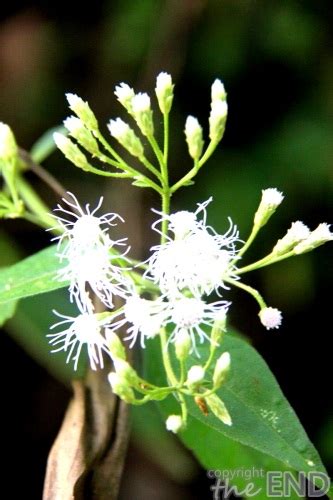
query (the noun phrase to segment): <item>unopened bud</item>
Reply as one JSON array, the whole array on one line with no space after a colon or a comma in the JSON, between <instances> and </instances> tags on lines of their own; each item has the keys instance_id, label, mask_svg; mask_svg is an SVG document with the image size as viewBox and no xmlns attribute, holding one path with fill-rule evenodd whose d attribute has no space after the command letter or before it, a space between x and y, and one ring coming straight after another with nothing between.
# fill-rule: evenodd
<instances>
[{"instance_id":1,"label":"unopened bud","mask_svg":"<svg viewBox=\"0 0 333 500\"><path fill-rule=\"evenodd\" d=\"M108 127L111 134L118 142L134 156L140 158L143 156L143 147L141 142L129 125L119 118L115 120L110 120Z\"/></svg>"},{"instance_id":2,"label":"unopened bud","mask_svg":"<svg viewBox=\"0 0 333 500\"><path fill-rule=\"evenodd\" d=\"M117 395L127 403L131 403L135 400L135 396L133 391L131 387L126 383L126 381L116 373L112 372L108 374L108 379L113 391L113 393Z\"/></svg>"},{"instance_id":3,"label":"unopened bud","mask_svg":"<svg viewBox=\"0 0 333 500\"><path fill-rule=\"evenodd\" d=\"M183 328L178 332L175 341L175 348L176 356L178 360L184 360L188 357L191 347L191 339L189 334L187 330Z\"/></svg>"},{"instance_id":4,"label":"unopened bud","mask_svg":"<svg viewBox=\"0 0 333 500\"><path fill-rule=\"evenodd\" d=\"M81 119L76 117L72 116L67 118L64 122L64 127L68 130L70 135L77 140L80 145L93 155L97 156L100 153L97 141L89 130L85 126Z\"/></svg>"},{"instance_id":5,"label":"unopened bud","mask_svg":"<svg viewBox=\"0 0 333 500\"><path fill-rule=\"evenodd\" d=\"M215 317L215 319L211 334L211 343L216 346L220 344L219 343L222 337L223 333L226 329L227 315L227 307L222 307L218 312Z\"/></svg>"},{"instance_id":6,"label":"unopened bud","mask_svg":"<svg viewBox=\"0 0 333 500\"><path fill-rule=\"evenodd\" d=\"M147 93L139 93L134 96L132 101L132 105L133 115L143 135L148 136L152 136L154 133L154 129L150 99Z\"/></svg>"},{"instance_id":7,"label":"unopened bud","mask_svg":"<svg viewBox=\"0 0 333 500\"><path fill-rule=\"evenodd\" d=\"M135 94L133 88L131 88L128 84L124 83L121 83L117 86L116 86L114 94L115 94L119 102L123 105L126 110L130 113L132 112L132 98L133 100Z\"/></svg>"},{"instance_id":8,"label":"unopened bud","mask_svg":"<svg viewBox=\"0 0 333 500\"><path fill-rule=\"evenodd\" d=\"M216 79L213 83L211 89L211 101L212 103L219 100L226 100L226 96L227 96L223 83L218 79Z\"/></svg>"},{"instance_id":9,"label":"unopened bud","mask_svg":"<svg viewBox=\"0 0 333 500\"><path fill-rule=\"evenodd\" d=\"M115 358L113 361L115 369L116 372L119 377L128 383L128 385L134 386L138 384L139 380L138 376L136 372L127 361L124 360L119 358Z\"/></svg>"},{"instance_id":10,"label":"unopened bud","mask_svg":"<svg viewBox=\"0 0 333 500\"><path fill-rule=\"evenodd\" d=\"M156 86L155 90L158 102L160 109L163 114L168 114L171 110L173 98L173 91L174 85L172 84L172 80L171 75L165 72L161 72L157 77L156 82Z\"/></svg>"},{"instance_id":11,"label":"unopened bud","mask_svg":"<svg viewBox=\"0 0 333 500\"><path fill-rule=\"evenodd\" d=\"M310 235L310 231L308 227L300 221L293 222L284 237L278 240L278 241L274 247L272 252L277 255L281 255L293 249L296 245L302 241L307 239Z\"/></svg>"},{"instance_id":12,"label":"unopened bud","mask_svg":"<svg viewBox=\"0 0 333 500\"><path fill-rule=\"evenodd\" d=\"M218 100L213 101L209 118L209 137L213 143L218 143L222 138L224 133L227 116L228 110L228 106L226 101Z\"/></svg>"},{"instance_id":13,"label":"unopened bud","mask_svg":"<svg viewBox=\"0 0 333 500\"><path fill-rule=\"evenodd\" d=\"M112 359L116 359L117 358L122 360L126 360L126 352L124 347L121 341L114 331L110 329L106 329L105 332L107 343Z\"/></svg>"},{"instance_id":14,"label":"unopened bud","mask_svg":"<svg viewBox=\"0 0 333 500\"><path fill-rule=\"evenodd\" d=\"M67 93L66 96L70 108L82 121L86 127L90 130L94 131L98 131L98 123L96 118L88 103L89 102L82 101L84 100L75 94Z\"/></svg>"},{"instance_id":15,"label":"unopened bud","mask_svg":"<svg viewBox=\"0 0 333 500\"><path fill-rule=\"evenodd\" d=\"M171 415L167 418L166 423L166 429L174 433L178 433L181 428L183 427L183 423L182 418L180 415Z\"/></svg>"},{"instance_id":16,"label":"unopened bud","mask_svg":"<svg viewBox=\"0 0 333 500\"><path fill-rule=\"evenodd\" d=\"M86 171L90 170L89 169L89 164L86 157L78 147L77 145L73 143L70 139L61 133L56 132L52 135L57 146L62 152L66 158L70 161L76 166Z\"/></svg>"},{"instance_id":17,"label":"unopened bud","mask_svg":"<svg viewBox=\"0 0 333 500\"><path fill-rule=\"evenodd\" d=\"M16 161L18 154L18 147L13 133L11 129L7 124L0 122L0 161L3 163L12 163Z\"/></svg>"},{"instance_id":18,"label":"unopened bud","mask_svg":"<svg viewBox=\"0 0 333 500\"><path fill-rule=\"evenodd\" d=\"M280 205L284 198L283 193L279 192L276 188L269 188L262 191L262 198L256 213L254 217L254 222L255 226L260 227L264 226L268 222L269 218L273 215L279 205Z\"/></svg>"},{"instance_id":19,"label":"unopened bud","mask_svg":"<svg viewBox=\"0 0 333 500\"><path fill-rule=\"evenodd\" d=\"M228 373L230 369L230 356L229 352L224 352L218 359L215 366L213 377L213 381L214 387L220 387L221 385L225 380Z\"/></svg>"},{"instance_id":20,"label":"unopened bud","mask_svg":"<svg viewBox=\"0 0 333 500\"><path fill-rule=\"evenodd\" d=\"M195 160L199 159L202 153L204 143L203 139L203 135L202 128L196 118L192 116L188 116L185 125L185 135L188 148L190 156Z\"/></svg>"},{"instance_id":21,"label":"unopened bud","mask_svg":"<svg viewBox=\"0 0 333 500\"><path fill-rule=\"evenodd\" d=\"M225 425L231 426L232 424L232 420L230 415L223 401L215 394L211 394L205 398L207 404L210 409L218 419L222 421Z\"/></svg>"},{"instance_id":22,"label":"unopened bud","mask_svg":"<svg viewBox=\"0 0 333 500\"><path fill-rule=\"evenodd\" d=\"M315 230L311 232L307 239L304 240L294 247L294 253L299 254L304 253L310 251L319 246L329 241L333 241L333 234L330 230L330 225L326 223L321 223Z\"/></svg>"},{"instance_id":23,"label":"unopened bud","mask_svg":"<svg viewBox=\"0 0 333 500\"><path fill-rule=\"evenodd\" d=\"M205 371L203 367L199 365L193 365L189 370L187 376L186 384L190 386L192 385L196 385L202 382L204 378L205 374Z\"/></svg>"}]
</instances>

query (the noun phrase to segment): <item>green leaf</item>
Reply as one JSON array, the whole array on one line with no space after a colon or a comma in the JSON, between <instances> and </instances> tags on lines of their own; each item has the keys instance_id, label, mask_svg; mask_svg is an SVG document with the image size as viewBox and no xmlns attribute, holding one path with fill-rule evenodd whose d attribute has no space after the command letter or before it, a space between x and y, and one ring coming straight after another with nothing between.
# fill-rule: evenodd
<instances>
[{"instance_id":1,"label":"green leaf","mask_svg":"<svg viewBox=\"0 0 333 500\"><path fill-rule=\"evenodd\" d=\"M56 255L56 245L52 245L46 249L39 252L13 265L0 270L0 304L10 301L48 292L54 290L67 286L69 282L63 281L59 282L56 278L56 273L59 268L59 259Z\"/></svg>"},{"instance_id":2,"label":"green leaf","mask_svg":"<svg viewBox=\"0 0 333 500\"><path fill-rule=\"evenodd\" d=\"M56 145L53 138L53 133L58 132L67 135L68 131L62 126L57 126L46 131L34 144L31 149L30 154L33 161L37 163L41 163L57 149Z\"/></svg>"},{"instance_id":3,"label":"green leaf","mask_svg":"<svg viewBox=\"0 0 333 500\"><path fill-rule=\"evenodd\" d=\"M4 325L4 323L14 315L16 308L17 304L16 300L1 304L0 305L0 326Z\"/></svg>"},{"instance_id":4,"label":"green leaf","mask_svg":"<svg viewBox=\"0 0 333 500\"><path fill-rule=\"evenodd\" d=\"M4 266L8 266L16 261L20 258L20 253L14 240L4 231L0 230L0 274L4 267ZM14 315L16 309L17 301L11 301L11 302L0 304L0 327L9 319Z\"/></svg>"},{"instance_id":5,"label":"green leaf","mask_svg":"<svg viewBox=\"0 0 333 500\"><path fill-rule=\"evenodd\" d=\"M226 437L248 447L252 448L281 462L288 468L303 472L320 471L326 473L325 469L317 452L310 441L296 415L283 394L276 380L261 356L247 343L230 335L226 335L221 350L230 352L231 358L231 372L226 383L218 394L225 404L231 416L233 423L232 427L225 425L212 414L204 416L191 398L187 400L190 415L197 421L214 432L216 441L222 440ZM145 351L145 360L148 380L157 383L163 383L164 377L161 373L162 364L159 353L160 349L156 341L150 341ZM200 349L201 359L206 359L209 347L208 342ZM198 364L198 359L194 355L190 360L190 365ZM200 459L204 463L206 459L204 454ZM212 377L212 369L207 377Z\"/></svg>"}]
</instances>

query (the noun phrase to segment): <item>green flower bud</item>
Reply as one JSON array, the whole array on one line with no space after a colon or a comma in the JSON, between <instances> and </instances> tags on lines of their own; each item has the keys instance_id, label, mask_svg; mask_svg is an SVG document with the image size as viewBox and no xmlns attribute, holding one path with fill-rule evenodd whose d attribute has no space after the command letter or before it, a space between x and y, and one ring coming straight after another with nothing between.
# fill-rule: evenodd
<instances>
[{"instance_id":1,"label":"green flower bud","mask_svg":"<svg viewBox=\"0 0 333 500\"><path fill-rule=\"evenodd\" d=\"M70 108L82 121L87 128L92 131L98 131L98 123L96 118L88 103L84 101L79 97L75 94L67 93L66 96Z\"/></svg>"},{"instance_id":2,"label":"green flower bud","mask_svg":"<svg viewBox=\"0 0 333 500\"><path fill-rule=\"evenodd\" d=\"M228 110L228 106L226 101L216 100L212 102L211 112L209 118L209 137L213 143L218 143L222 138L224 133L227 116Z\"/></svg>"},{"instance_id":3,"label":"green flower bud","mask_svg":"<svg viewBox=\"0 0 333 500\"><path fill-rule=\"evenodd\" d=\"M144 152L143 150L143 146L140 140L136 135L134 131L129 127L129 125L119 118L115 120L110 120L108 127L111 134L118 142L134 156L139 158L143 157Z\"/></svg>"},{"instance_id":4,"label":"green flower bud","mask_svg":"<svg viewBox=\"0 0 333 500\"><path fill-rule=\"evenodd\" d=\"M0 160L1 164L15 164L18 156L18 147L13 133L11 129L7 124L0 122Z\"/></svg>"},{"instance_id":5,"label":"green flower bud","mask_svg":"<svg viewBox=\"0 0 333 500\"><path fill-rule=\"evenodd\" d=\"M165 72L161 72L157 77L156 82L156 86L155 91L160 109L163 114L168 114L170 111L172 106L173 96L174 96L173 91L174 86L172 83L171 75Z\"/></svg>"},{"instance_id":6,"label":"green flower bud","mask_svg":"<svg viewBox=\"0 0 333 500\"><path fill-rule=\"evenodd\" d=\"M70 135L77 140L79 144L94 156L98 156L100 153L97 141L89 130L85 126L83 122L78 117L71 116L64 121L64 125L69 132Z\"/></svg>"},{"instance_id":7,"label":"green flower bud","mask_svg":"<svg viewBox=\"0 0 333 500\"><path fill-rule=\"evenodd\" d=\"M228 373L230 369L230 356L229 352L224 352L218 359L215 366L213 377L213 384L215 388L216 388L220 387L225 380Z\"/></svg>"},{"instance_id":8,"label":"green flower bud","mask_svg":"<svg viewBox=\"0 0 333 500\"><path fill-rule=\"evenodd\" d=\"M118 376L128 384L132 386L138 385L139 381L139 380L138 376L136 372L127 361L124 360L119 358L115 358L113 361L115 370Z\"/></svg>"},{"instance_id":9,"label":"green flower bud","mask_svg":"<svg viewBox=\"0 0 333 500\"><path fill-rule=\"evenodd\" d=\"M311 232L309 236L304 240L294 247L294 252L297 254L301 254L310 251L319 246L329 241L333 241L333 234L330 230L330 226L326 223L321 223L315 230Z\"/></svg>"},{"instance_id":10,"label":"green flower bud","mask_svg":"<svg viewBox=\"0 0 333 500\"><path fill-rule=\"evenodd\" d=\"M263 226L267 223L269 219L274 213L279 205L280 205L284 198L283 194L275 188L269 188L262 191L262 198L256 213L254 217L254 225L259 228Z\"/></svg>"},{"instance_id":11,"label":"green flower bud","mask_svg":"<svg viewBox=\"0 0 333 500\"><path fill-rule=\"evenodd\" d=\"M278 240L278 241L274 247L272 252L277 255L281 255L291 250L299 243L307 239L310 235L310 231L308 227L300 221L293 222L284 237Z\"/></svg>"},{"instance_id":12,"label":"green flower bud","mask_svg":"<svg viewBox=\"0 0 333 500\"><path fill-rule=\"evenodd\" d=\"M211 394L205 398L205 400L208 406L215 416L220 420L226 425L231 426L232 424L232 420L230 415L225 405L221 399L215 394Z\"/></svg>"},{"instance_id":13,"label":"green flower bud","mask_svg":"<svg viewBox=\"0 0 333 500\"><path fill-rule=\"evenodd\" d=\"M111 354L112 359L116 359L126 360L126 352L124 347L121 341L118 336L114 333L114 331L110 329L106 329L105 332L107 342L109 350Z\"/></svg>"},{"instance_id":14,"label":"green flower bud","mask_svg":"<svg viewBox=\"0 0 333 500\"><path fill-rule=\"evenodd\" d=\"M150 97L145 93L139 93L134 96L132 103L132 107L133 115L143 135L148 136L153 136L154 132L154 128L150 101Z\"/></svg>"},{"instance_id":15,"label":"green flower bud","mask_svg":"<svg viewBox=\"0 0 333 500\"><path fill-rule=\"evenodd\" d=\"M127 403L132 403L135 401L135 397L134 393L132 389L125 380L116 373L112 372L108 375L108 379L113 391L113 393L117 395Z\"/></svg>"},{"instance_id":16,"label":"green flower bud","mask_svg":"<svg viewBox=\"0 0 333 500\"><path fill-rule=\"evenodd\" d=\"M75 144L67 137L60 133L56 132L52 135L57 146L62 152L66 158L79 168L83 169L85 171L89 171L89 164L85 155L81 151L76 144Z\"/></svg>"},{"instance_id":17,"label":"green flower bud","mask_svg":"<svg viewBox=\"0 0 333 500\"><path fill-rule=\"evenodd\" d=\"M177 359L181 361L186 359L188 357L191 347L191 339L189 334L186 329L180 329L176 337L174 345L175 345L175 350Z\"/></svg>"},{"instance_id":18,"label":"green flower bud","mask_svg":"<svg viewBox=\"0 0 333 500\"><path fill-rule=\"evenodd\" d=\"M194 160L198 160L201 156L204 144L202 128L199 123L197 119L192 116L188 116L185 125L185 133L186 141L188 145L189 154Z\"/></svg>"}]
</instances>

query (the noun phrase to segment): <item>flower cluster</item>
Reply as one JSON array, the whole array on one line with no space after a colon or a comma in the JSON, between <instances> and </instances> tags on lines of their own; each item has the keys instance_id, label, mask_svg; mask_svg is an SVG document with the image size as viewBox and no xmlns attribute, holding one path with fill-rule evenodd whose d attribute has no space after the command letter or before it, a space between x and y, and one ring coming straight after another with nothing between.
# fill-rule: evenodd
<instances>
[{"instance_id":1,"label":"flower cluster","mask_svg":"<svg viewBox=\"0 0 333 500\"><path fill-rule=\"evenodd\" d=\"M63 200L64 206L58 205L55 211L59 235L55 237L60 266L56 279L68 285L70 301L76 303L79 311L77 318L54 312L61 320L52 327L61 330L48 336L55 351L67 352L67 362L73 359L76 370L81 351L86 348L91 368L103 367L103 354L112 359L114 370L108 378L114 393L128 403L139 404L155 399L163 399L173 392L180 402L182 415L170 415L166 422L167 430L177 432L185 428L187 411L185 397L191 397L205 415L209 410L226 425L232 425L232 419L224 403L216 393L225 381L231 365L231 354L220 350L230 305L227 295L230 287L234 286L252 295L259 307L259 319L267 330L280 328L283 316L278 309L268 306L258 291L244 283L241 278L247 272L311 250L333 238L328 224L322 223L313 232L300 221L294 222L268 255L253 263L242 267L244 254L283 201L284 195L275 188L264 189L254 217L252 230L245 243L240 239L237 227L229 217L227 231L220 235L207 222L207 208L212 198L198 204L194 212L184 210L172 213L169 209L171 196L180 188L189 184L214 151L223 137L228 111L224 84L216 78L211 88L208 143L206 150L202 127L195 117L187 116L184 131L189 155L194 166L172 186L169 181L168 166L169 115L172 106L174 86L170 75L163 72L157 76L155 91L158 106L163 118L163 148L156 137L152 101L147 93L134 91L126 82L116 86L115 95L134 123L134 127L119 117L109 121L108 129L112 137L135 158L135 165L128 164L100 132L97 120L88 103L74 94L67 94L68 105L75 115L66 119L64 123L70 137L57 133L53 136L57 146L72 163L84 171L109 177L130 178L135 186L153 189L162 199L162 212L153 210L157 216L151 228L160 235L160 243L151 247L149 257L141 264L130 259L126 239L113 240L109 232L121 218L115 212L97 216L103 200L92 210L87 204L83 209L74 195L69 192ZM142 379L128 362L125 349L119 337L123 334L130 348L139 343L143 348L153 337L159 337L168 386L159 388ZM103 164L102 168L91 165L86 153ZM146 155L146 147L151 147L153 155ZM206 340L208 349L200 347Z\"/></svg>"}]
</instances>

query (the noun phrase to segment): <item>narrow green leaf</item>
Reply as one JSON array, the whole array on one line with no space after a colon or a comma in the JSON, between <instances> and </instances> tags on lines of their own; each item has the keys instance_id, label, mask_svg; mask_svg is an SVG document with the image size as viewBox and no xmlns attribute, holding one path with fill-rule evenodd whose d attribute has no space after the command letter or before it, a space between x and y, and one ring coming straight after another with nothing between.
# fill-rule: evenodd
<instances>
[{"instance_id":1,"label":"narrow green leaf","mask_svg":"<svg viewBox=\"0 0 333 500\"><path fill-rule=\"evenodd\" d=\"M0 304L10 301L43 293L58 289L69 285L66 281L59 282L55 279L57 270L59 269L59 259L56 255L56 245L53 245L13 265L0 270Z\"/></svg>"},{"instance_id":2,"label":"narrow green leaf","mask_svg":"<svg viewBox=\"0 0 333 500\"><path fill-rule=\"evenodd\" d=\"M46 131L34 144L31 149L30 154L35 163L41 163L57 149L52 135L56 132L61 133L67 135L67 131L64 126L57 126Z\"/></svg>"}]
</instances>

